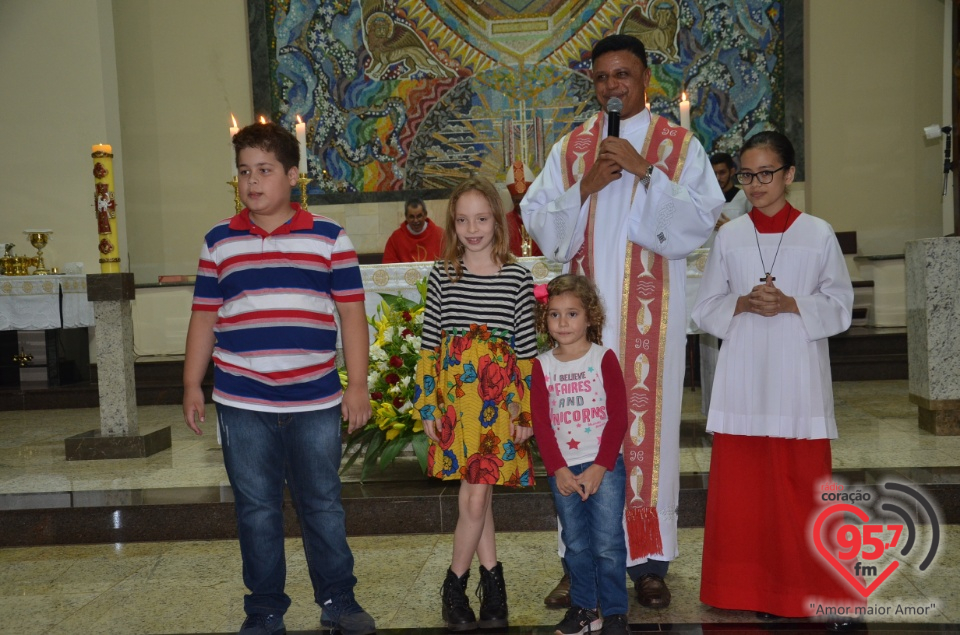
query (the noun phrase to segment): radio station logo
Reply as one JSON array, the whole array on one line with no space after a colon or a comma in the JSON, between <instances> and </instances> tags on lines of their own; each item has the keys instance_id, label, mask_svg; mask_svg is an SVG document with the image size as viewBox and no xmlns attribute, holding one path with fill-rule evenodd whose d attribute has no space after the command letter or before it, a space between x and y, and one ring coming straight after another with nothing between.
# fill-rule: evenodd
<instances>
[{"instance_id":1,"label":"radio station logo","mask_svg":"<svg viewBox=\"0 0 960 635\"><path fill-rule=\"evenodd\" d=\"M857 487L853 489L837 482L824 483L820 489L821 502L828 504L819 513L812 525L811 538L816 551L851 588L866 599L874 593L900 568L914 566L923 573L931 566L941 545L940 520L930 498L916 486L887 481L874 487ZM918 532L918 524L928 525L930 531Z\"/></svg>"}]
</instances>

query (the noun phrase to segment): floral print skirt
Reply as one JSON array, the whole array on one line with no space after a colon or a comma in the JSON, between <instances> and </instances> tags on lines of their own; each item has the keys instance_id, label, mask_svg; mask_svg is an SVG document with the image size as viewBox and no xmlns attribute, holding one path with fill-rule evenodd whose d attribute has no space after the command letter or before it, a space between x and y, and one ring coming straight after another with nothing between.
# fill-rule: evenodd
<instances>
[{"instance_id":1,"label":"floral print skirt","mask_svg":"<svg viewBox=\"0 0 960 635\"><path fill-rule=\"evenodd\" d=\"M511 439L509 425L512 418L519 425L531 426L529 388L532 360L518 360L510 344L481 328L474 327L461 334L441 333L441 345L433 351L423 350L418 366L414 406L422 420L437 420L440 443L431 443L428 453L427 468L429 475L446 480L462 479L473 484L495 484L515 487L532 486L534 482L530 449L525 445L518 445Z\"/></svg>"}]
</instances>

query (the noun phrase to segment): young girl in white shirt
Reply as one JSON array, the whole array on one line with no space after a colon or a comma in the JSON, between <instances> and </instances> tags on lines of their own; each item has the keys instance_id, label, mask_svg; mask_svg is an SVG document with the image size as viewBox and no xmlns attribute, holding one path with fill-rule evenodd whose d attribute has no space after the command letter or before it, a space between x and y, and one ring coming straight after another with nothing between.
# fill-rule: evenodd
<instances>
[{"instance_id":1,"label":"young girl in white shirt","mask_svg":"<svg viewBox=\"0 0 960 635\"><path fill-rule=\"evenodd\" d=\"M585 276L564 275L536 288L538 329L548 334L552 349L538 356L532 370L531 403L534 432L548 475L562 529L561 535L565 548L565 561L571 577L571 606L555 631L560 635L575 635L601 627L605 635L627 634L626 546L623 527L626 476L621 451L627 427L626 391L622 371L615 353L600 344L605 314L595 285Z\"/></svg>"}]
</instances>

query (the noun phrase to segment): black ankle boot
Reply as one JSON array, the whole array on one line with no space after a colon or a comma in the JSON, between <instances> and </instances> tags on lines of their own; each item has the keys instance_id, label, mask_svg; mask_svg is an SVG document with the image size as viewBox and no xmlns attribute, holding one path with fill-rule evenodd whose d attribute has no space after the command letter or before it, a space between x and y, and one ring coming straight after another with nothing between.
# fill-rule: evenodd
<instances>
[{"instance_id":1,"label":"black ankle boot","mask_svg":"<svg viewBox=\"0 0 960 635\"><path fill-rule=\"evenodd\" d=\"M469 604L466 592L469 571L459 578L449 568L441 590L442 602L442 618L448 631L459 632L472 631L477 629L476 617Z\"/></svg>"},{"instance_id":2,"label":"black ankle boot","mask_svg":"<svg viewBox=\"0 0 960 635\"><path fill-rule=\"evenodd\" d=\"M480 569L480 582L477 589L477 594L481 601L479 627L485 629L508 628L508 615L507 598L503 574L502 563L498 562L494 568L490 570L485 569L481 564Z\"/></svg>"}]
</instances>

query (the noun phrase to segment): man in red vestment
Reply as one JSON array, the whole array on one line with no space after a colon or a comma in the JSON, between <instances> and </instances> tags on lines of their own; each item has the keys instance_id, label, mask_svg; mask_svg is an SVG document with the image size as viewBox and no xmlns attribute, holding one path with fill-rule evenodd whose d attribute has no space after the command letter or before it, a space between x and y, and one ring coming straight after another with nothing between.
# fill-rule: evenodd
<instances>
[{"instance_id":1,"label":"man in red vestment","mask_svg":"<svg viewBox=\"0 0 960 635\"><path fill-rule=\"evenodd\" d=\"M392 233L385 246L382 262L383 264L430 261L438 259L442 251L443 241L443 230L429 219L423 199L415 198L407 201L405 205L405 219L403 224Z\"/></svg>"}]
</instances>

